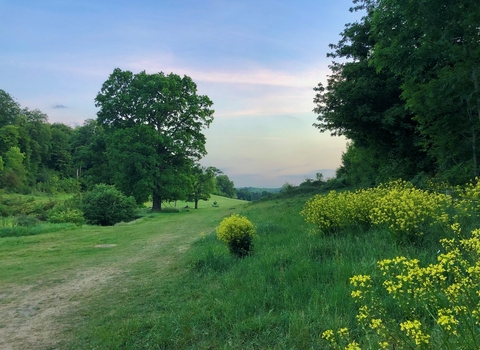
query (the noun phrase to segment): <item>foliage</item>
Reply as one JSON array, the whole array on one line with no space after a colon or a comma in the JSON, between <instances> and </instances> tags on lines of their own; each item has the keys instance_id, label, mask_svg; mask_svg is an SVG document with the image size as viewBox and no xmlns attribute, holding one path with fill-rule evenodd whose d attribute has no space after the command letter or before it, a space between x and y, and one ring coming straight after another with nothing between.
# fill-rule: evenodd
<instances>
[{"instance_id":1,"label":"foliage","mask_svg":"<svg viewBox=\"0 0 480 350\"><path fill-rule=\"evenodd\" d=\"M136 203L134 197L128 197L111 185L102 184L98 184L90 191L85 193L82 199L82 210L87 223L95 225L108 226L114 225L122 221L127 222L133 220L136 216ZM73 215L76 213L70 213Z\"/></svg>"},{"instance_id":2,"label":"foliage","mask_svg":"<svg viewBox=\"0 0 480 350\"><path fill-rule=\"evenodd\" d=\"M377 265L378 272L374 275L355 275L349 280L353 288L351 295L358 307L357 320L363 331L363 346L369 349L373 348L388 349L392 347L399 349L420 348L424 347L446 349L477 349L480 336L480 312L478 306L480 302L480 265L478 261L480 254L480 229L474 230L470 237L462 238L460 226L457 222L451 226L457 237L450 239L441 239L442 250L435 263L422 267L418 259L411 259L401 256L379 261ZM341 332L337 338L332 330L326 330L322 336L336 347L342 342L349 342L347 329Z\"/></svg>"},{"instance_id":3,"label":"foliage","mask_svg":"<svg viewBox=\"0 0 480 350\"><path fill-rule=\"evenodd\" d=\"M438 172L447 171L459 164L456 181L466 182L462 169L468 169L470 178L478 175L477 145L480 122L480 91L478 79L479 71L480 46L477 24L480 20L480 4L468 0L450 1L430 1L420 6L408 1L381 0L377 2L364 1L370 8L373 32L376 44L372 57L372 64L378 71L389 70L402 80L402 95L408 109L415 114L414 120L419 124L417 130L423 137L422 146L436 159Z\"/></svg>"},{"instance_id":4,"label":"foliage","mask_svg":"<svg viewBox=\"0 0 480 350\"><path fill-rule=\"evenodd\" d=\"M255 236L255 227L245 216L241 216L237 214L234 214L229 217L224 219L216 229L218 239L226 243L231 253L241 258L251 254L253 250L253 239Z\"/></svg>"},{"instance_id":5,"label":"foliage","mask_svg":"<svg viewBox=\"0 0 480 350\"><path fill-rule=\"evenodd\" d=\"M372 65L371 58L376 46L376 41L373 35L372 19L367 15L358 22L347 24L338 43L330 46L334 51L328 55L333 58L343 58L341 62L333 62L330 67L331 72L326 85L320 84L314 89L316 93L314 100L316 106L314 110L318 117L314 126L322 132L329 131L332 136L346 136L352 143L342 158L342 166L350 184L364 186L370 186L399 177L411 178L419 171L431 171L431 163L424 150L418 146L419 138L416 132L417 123L413 118L413 114L404 107L404 101L400 98L402 80L387 68L379 71Z\"/></svg>"},{"instance_id":6,"label":"foliage","mask_svg":"<svg viewBox=\"0 0 480 350\"><path fill-rule=\"evenodd\" d=\"M116 68L103 85L95 100L96 106L100 108L97 121L107 129L111 144L107 153L109 159L115 169L115 182L127 193L133 189L137 202L145 198L145 193L149 191L153 199L152 210L161 210L161 202L183 198L190 193L189 172L194 162L206 154L205 145L206 139L202 132L213 120L212 102L207 96L197 95L197 85L187 76L181 77L172 73L166 76L163 72L147 75L145 71L136 74ZM121 157L121 150L129 151L126 156ZM132 172L140 173L141 180L136 176Z\"/></svg>"},{"instance_id":7,"label":"foliage","mask_svg":"<svg viewBox=\"0 0 480 350\"><path fill-rule=\"evenodd\" d=\"M376 191L380 193L374 200L376 205L371 210L369 214L372 224L384 227L391 232L395 240L399 242L410 240L414 241L416 237L421 236L434 225L448 224L449 220L448 210L451 204L451 197L444 194L433 193L415 188L409 183L400 180L386 185L387 186L380 185Z\"/></svg>"},{"instance_id":8,"label":"foliage","mask_svg":"<svg viewBox=\"0 0 480 350\"><path fill-rule=\"evenodd\" d=\"M478 138L480 127L480 99L479 66L480 44L477 24L480 20L480 8L478 3L467 0L445 2L436 0L421 4L406 0L356 0L354 10L363 12L363 17L356 22L347 24L338 43L329 46L334 50L329 56L341 60L332 62L331 71L326 86L319 84L315 89L315 111L318 115L315 125L321 132L329 131L333 135L343 135L350 139L352 147L348 149L342 160L342 173L353 186L373 186L396 178L413 179L419 174L439 177L455 185L464 183L478 175L479 170L478 149Z\"/></svg>"},{"instance_id":9,"label":"foliage","mask_svg":"<svg viewBox=\"0 0 480 350\"><path fill-rule=\"evenodd\" d=\"M41 192L50 194L67 193L75 194L80 192L81 188L81 184L77 179L71 178L60 179L56 173L48 174L48 179L44 179L47 181L41 181L36 184L35 189Z\"/></svg>"},{"instance_id":10,"label":"foliage","mask_svg":"<svg viewBox=\"0 0 480 350\"><path fill-rule=\"evenodd\" d=\"M215 190L215 173L219 171L219 170L213 167L202 167L198 164L193 167L192 172L193 182L192 186L194 191L188 196L188 200L194 202L194 208L198 210L198 201L201 200L207 201L211 196L211 195Z\"/></svg>"},{"instance_id":11,"label":"foliage","mask_svg":"<svg viewBox=\"0 0 480 350\"><path fill-rule=\"evenodd\" d=\"M372 209L373 204L371 196L372 191L364 190L359 190L355 192L346 191L338 192L332 190L326 195L317 195L307 201L304 208L301 213L307 222L315 224L318 230L324 234L340 233L345 230L357 227L367 229L370 225L370 219L369 214Z\"/></svg>"},{"instance_id":12,"label":"foliage","mask_svg":"<svg viewBox=\"0 0 480 350\"><path fill-rule=\"evenodd\" d=\"M315 224L317 229L324 234L348 232L353 226L364 231L371 226L382 228L391 234L393 239L397 242L415 241L425 233L441 229L453 220L463 219L473 214L472 208L468 206L469 202L462 201L452 207L452 198L448 195L417 189L409 182L397 180L372 189L340 192L332 191L325 195L317 195L309 200L301 213L307 222ZM452 215L452 208L456 212Z\"/></svg>"},{"instance_id":13,"label":"foliage","mask_svg":"<svg viewBox=\"0 0 480 350\"><path fill-rule=\"evenodd\" d=\"M35 216L31 215L30 215L21 214L14 217L14 224L18 226L22 226L27 227L34 226L39 223L39 221Z\"/></svg>"},{"instance_id":14,"label":"foliage","mask_svg":"<svg viewBox=\"0 0 480 350\"><path fill-rule=\"evenodd\" d=\"M56 171L61 177L66 178L73 175L73 153L71 149L71 142L74 131L69 126L59 123L55 123L50 126L51 138L49 153L49 160L47 164L48 168Z\"/></svg>"},{"instance_id":15,"label":"foliage","mask_svg":"<svg viewBox=\"0 0 480 350\"><path fill-rule=\"evenodd\" d=\"M73 153L72 157L74 162L76 177L87 190L92 189L95 184L102 183L110 183L111 179L111 172L107 157L106 135L103 127L95 120L87 119L82 126L75 128L72 137L72 147Z\"/></svg>"},{"instance_id":16,"label":"foliage","mask_svg":"<svg viewBox=\"0 0 480 350\"><path fill-rule=\"evenodd\" d=\"M215 180L216 182L216 189L215 194L231 198L235 198L236 196L236 191L235 187L234 182L230 180L228 176L224 174L223 174L216 176Z\"/></svg>"},{"instance_id":17,"label":"foliage","mask_svg":"<svg viewBox=\"0 0 480 350\"><path fill-rule=\"evenodd\" d=\"M17 117L20 111L20 107L18 103L5 91L0 89L0 128L6 126L4 125L9 125L14 124Z\"/></svg>"},{"instance_id":18,"label":"foliage","mask_svg":"<svg viewBox=\"0 0 480 350\"><path fill-rule=\"evenodd\" d=\"M48 222L53 223L73 223L77 225L81 225L85 223L85 219L84 214L79 208L70 207L65 204L57 204L52 209L48 210L46 214Z\"/></svg>"},{"instance_id":19,"label":"foliage","mask_svg":"<svg viewBox=\"0 0 480 350\"><path fill-rule=\"evenodd\" d=\"M37 200L32 196L9 195L7 196L0 196L0 216L6 217L13 216L22 215L33 216L40 220L46 220L46 212L53 207L56 203L55 201L51 200L46 201L42 200Z\"/></svg>"},{"instance_id":20,"label":"foliage","mask_svg":"<svg viewBox=\"0 0 480 350\"><path fill-rule=\"evenodd\" d=\"M26 179L26 171L23 162L26 155L20 151L20 148L16 147L12 147L3 155L4 163L4 168L0 175L0 187L4 188L17 190L21 188L24 183Z\"/></svg>"}]
</instances>

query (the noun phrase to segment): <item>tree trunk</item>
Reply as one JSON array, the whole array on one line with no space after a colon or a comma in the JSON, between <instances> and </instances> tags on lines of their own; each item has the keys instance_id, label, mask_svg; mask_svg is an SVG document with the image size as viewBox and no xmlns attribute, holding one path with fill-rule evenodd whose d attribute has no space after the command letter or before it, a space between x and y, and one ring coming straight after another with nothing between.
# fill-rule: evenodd
<instances>
[{"instance_id":1,"label":"tree trunk","mask_svg":"<svg viewBox=\"0 0 480 350\"><path fill-rule=\"evenodd\" d=\"M195 204L194 209L198 209L198 199L195 199L194 202Z\"/></svg>"},{"instance_id":2,"label":"tree trunk","mask_svg":"<svg viewBox=\"0 0 480 350\"><path fill-rule=\"evenodd\" d=\"M152 211L156 212L161 211L161 199L159 194L155 192L153 194L153 198Z\"/></svg>"},{"instance_id":3,"label":"tree trunk","mask_svg":"<svg viewBox=\"0 0 480 350\"><path fill-rule=\"evenodd\" d=\"M477 135L476 134L475 125L472 125L472 145L473 161L473 165L474 177L477 177L478 173L477 159L476 142Z\"/></svg>"},{"instance_id":4,"label":"tree trunk","mask_svg":"<svg viewBox=\"0 0 480 350\"><path fill-rule=\"evenodd\" d=\"M479 122L480 120L480 92L477 73L477 66L474 65L472 69L472 78L474 85L475 92L476 98L476 113L477 111ZM476 123L473 123L472 128L472 133L473 143L472 141L473 156L474 176L476 177L478 174L477 166L476 143Z\"/></svg>"}]
</instances>

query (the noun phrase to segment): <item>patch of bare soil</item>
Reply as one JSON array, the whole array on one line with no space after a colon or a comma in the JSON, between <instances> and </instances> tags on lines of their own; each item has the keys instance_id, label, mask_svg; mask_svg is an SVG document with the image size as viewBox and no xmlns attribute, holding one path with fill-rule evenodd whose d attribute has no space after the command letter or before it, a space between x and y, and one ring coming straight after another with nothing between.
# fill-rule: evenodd
<instances>
[{"instance_id":1,"label":"patch of bare soil","mask_svg":"<svg viewBox=\"0 0 480 350\"><path fill-rule=\"evenodd\" d=\"M58 322L58 316L78 306L83 298L94 293L110 279L119 274L120 270L112 268L93 268L69 277L64 283L42 286L32 285L27 287L7 286L0 291L0 349L5 350L44 349L55 349L59 341L59 333L64 329L65 325Z\"/></svg>"}]
</instances>

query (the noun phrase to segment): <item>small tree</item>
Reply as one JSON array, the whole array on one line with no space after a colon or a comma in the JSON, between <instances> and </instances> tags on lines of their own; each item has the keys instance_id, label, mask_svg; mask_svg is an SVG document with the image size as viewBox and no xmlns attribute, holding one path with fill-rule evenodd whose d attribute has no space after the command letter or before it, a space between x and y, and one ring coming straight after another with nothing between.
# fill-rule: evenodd
<instances>
[{"instance_id":1,"label":"small tree","mask_svg":"<svg viewBox=\"0 0 480 350\"><path fill-rule=\"evenodd\" d=\"M218 169L211 167L206 168L196 164L192 171L193 175L193 193L187 199L194 202L194 208L198 210L198 200L208 200L215 189L215 173Z\"/></svg>"},{"instance_id":2,"label":"small tree","mask_svg":"<svg viewBox=\"0 0 480 350\"><path fill-rule=\"evenodd\" d=\"M127 222L133 220L136 216L136 203L134 197L128 197L111 185L102 184L98 184L90 191L85 194L82 201L82 208L86 221L91 224L105 226L110 226L122 221Z\"/></svg>"}]
</instances>

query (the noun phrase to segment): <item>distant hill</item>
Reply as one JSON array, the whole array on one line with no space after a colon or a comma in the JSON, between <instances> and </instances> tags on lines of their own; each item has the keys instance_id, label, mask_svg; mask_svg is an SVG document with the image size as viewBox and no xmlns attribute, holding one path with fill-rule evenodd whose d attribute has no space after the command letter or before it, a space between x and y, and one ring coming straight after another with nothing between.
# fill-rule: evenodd
<instances>
[{"instance_id":1,"label":"distant hill","mask_svg":"<svg viewBox=\"0 0 480 350\"><path fill-rule=\"evenodd\" d=\"M240 187L242 188L237 188L237 190L240 189L245 189L253 193L261 193L265 191L265 192L272 193L279 193L281 190L281 188L266 188L248 187Z\"/></svg>"}]
</instances>

